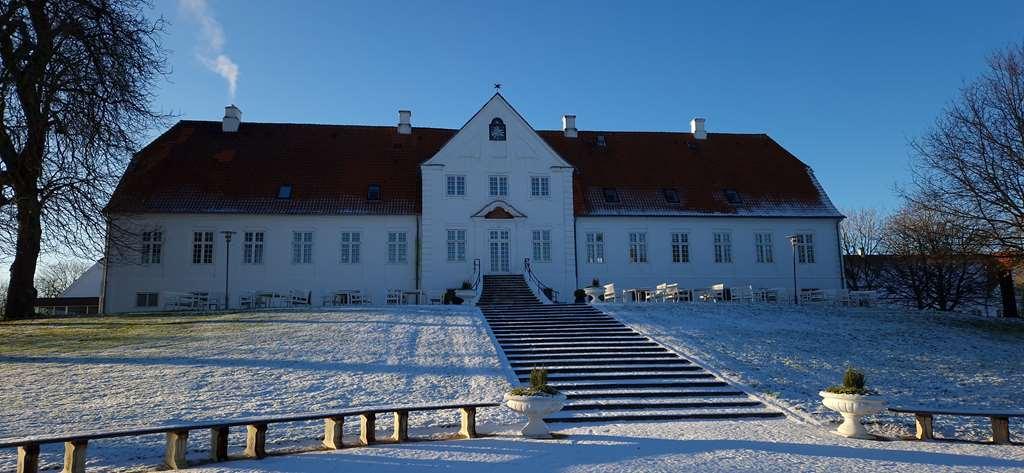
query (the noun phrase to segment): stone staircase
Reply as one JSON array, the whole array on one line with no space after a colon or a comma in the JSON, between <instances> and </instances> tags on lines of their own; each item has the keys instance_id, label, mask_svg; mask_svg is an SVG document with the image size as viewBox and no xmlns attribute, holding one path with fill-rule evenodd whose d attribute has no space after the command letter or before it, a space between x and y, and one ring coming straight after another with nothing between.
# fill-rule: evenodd
<instances>
[{"instance_id":1,"label":"stone staircase","mask_svg":"<svg viewBox=\"0 0 1024 473\"><path fill-rule=\"evenodd\" d=\"M767 418L783 416L691 362L591 306L583 305L541 304L528 288L522 276L486 276L479 305L494 335L520 382L526 384L532 367L548 368L549 384L567 394L568 402L564 409L546 420L554 422L623 421L640 420Z\"/></svg>"}]
</instances>

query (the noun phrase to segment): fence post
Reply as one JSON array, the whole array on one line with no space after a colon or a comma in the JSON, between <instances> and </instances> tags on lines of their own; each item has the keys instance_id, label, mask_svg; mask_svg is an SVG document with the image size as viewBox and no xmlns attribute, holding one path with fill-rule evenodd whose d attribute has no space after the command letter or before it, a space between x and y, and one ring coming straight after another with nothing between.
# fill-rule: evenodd
<instances>
[{"instance_id":1,"label":"fence post","mask_svg":"<svg viewBox=\"0 0 1024 473\"><path fill-rule=\"evenodd\" d=\"M1008 417L991 417L992 435L993 443L998 444L1010 444L1010 439Z\"/></svg>"},{"instance_id":2,"label":"fence post","mask_svg":"<svg viewBox=\"0 0 1024 473\"><path fill-rule=\"evenodd\" d=\"M371 412L360 414L360 440L362 444L367 445L375 442L375 413Z\"/></svg>"},{"instance_id":3,"label":"fence post","mask_svg":"<svg viewBox=\"0 0 1024 473\"><path fill-rule=\"evenodd\" d=\"M476 411L476 407L462 407L460 410L461 424L460 435L466 438L475 438L478 436L476 430L475 421Z\"/></svg>"},{"instance_id":4,"label":"fence post","mask_svg":"<svg viewBox=\"0 0 1024 473\"><path fill-rule=\"evenodd\" d=\"M211 446L210 453L210 459L214 462L219 462L227 460L228 456L227 452L228 448L228 440L229 428L222 426L220 427L214 427L210 429Z\"/></svg>"},{"instance_id":5,"label":"fence post","mask_svg":"<svg viewBox=\"0 0 1024 473\"><path fill-rule=\"evenodd\" d=\"M919 413L915 414L916 434L916 438L920 440L929 440L933 439L933 416L930 414Z\"/></svg>"},{"instance_id":6,"label":"fence post","mask_svg":"<svg viewBox=\"0 0 1024 473\"><path fill-rule=\"evenodd\" d=\"M343 447L343 431L344 417L330 417L325 419L325 435L323 444L326 448L333 449L339 449Z\"/></svg>"},{"instance_id":7,"label":"fence post","mask_svg":"<svg viewBox=\"0 0 1024 473\"><path fill-rule=\"evenodd\" d=\"M394 411L394 427L393 440L397 442L403 442L408 440L408 411L402 410Z\"/></svg>"},{"instance_id":8,"label":"fence post","mask_svg":"<svg viewBox=\"0 0 1024 473\"><path fill-rule=\"evenodd\" d=\"M18 447L17 464L17 473L37 473L39 468L39 444L22 445Z\"/></svg>"},{"instance_id":9,"label":"fence post","mask_svg":"<svg viewBox=\"0 0 1024 473\"><path fill-rule=\"evenodd\" d=\"M65 442L65 453L63 473L85 473L86 453L88 440L74 440Z\"/></svg>"},{"instance_id":10,"label":"fence post","mask_svg":"<svg viewBox=\"0 0 1024 473\"><path fill-rule=\"evenodd\" d=\"M265 447L267 424L251 424L247 426L247 432L245 456L250 458L263 459L266 455Z\"/></svg>"},{"instance_id":11,"label":"fence post","mask_svg":"<svg viewBox=\"0 0 1024 473\"><path fill-rule=\"evenodd\" d=\"M166 443L164 463L171 469L180 469L187 468L187 459L186 459L188 431L172 431L166 433Z\"/></svg>"}]
</instances>

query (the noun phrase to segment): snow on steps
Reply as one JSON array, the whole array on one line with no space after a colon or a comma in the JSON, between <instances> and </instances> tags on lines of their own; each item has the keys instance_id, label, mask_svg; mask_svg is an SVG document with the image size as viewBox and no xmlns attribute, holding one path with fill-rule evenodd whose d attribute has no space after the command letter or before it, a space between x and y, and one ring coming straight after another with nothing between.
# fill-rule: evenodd
<instances>
[{"instance_id":1,"label":"snow on steps","mask_svg":"<svg viewBox=\"0 0 1024 473\"><path fill-rule=\"evenodd\" d=\"M495 338L519 381L527 384L532 367L547 367L549 384L565 393L568 400L564 410L546 419L552 422L597 422L647 420L728 419L778 417L782 415L706 371L701 367L671 351L615 319L589 306L577 305L540 304L533 296L525 297L525 281L520 277L484 277L484 294L479 305Z\"/></svg>"}]
</instances>

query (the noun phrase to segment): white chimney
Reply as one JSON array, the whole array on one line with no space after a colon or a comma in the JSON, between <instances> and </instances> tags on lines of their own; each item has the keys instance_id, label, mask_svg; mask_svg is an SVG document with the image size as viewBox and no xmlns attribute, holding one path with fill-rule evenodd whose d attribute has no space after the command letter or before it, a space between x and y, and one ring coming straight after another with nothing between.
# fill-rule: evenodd
<instances>
[{"instance_id":1,"label":"white chimney","mask_svg":"<svg viewBox=\"0 0 1024 473\"><path fill-rule=\"evenodd\" d=\"M572 138L577 138L577 129L575 124L576 116L574 115L563 115L562 121L563 125L563 132L565 137Z\"/></svg>"},{"instance_id":2,"label":"white chimney","mask_svg":"<svg viewBox=\"0 0 1024 473\"><path fill-rule=\"evenodd\" d=\"M693 118L691 121L691 132L696 140L702 140L706 139L707 135L705 128L705 118Z\"/></svg>"},{"instance_id":3,"label":"white chimney","mask_svg":"<svg viewBox=\"0 0 1024 473\"><path fill-rule=\"evenodd\" d=\"M241 121L242 111L233 104L225 107L225 113L222 124L222 131L225 132L233 133L238 131Z\"/></svg>"},{"instance_id":4,"label":"white chimney","mask_svg":"<svg viewBox=\"0 0 1024 473\"><path fill-rule=\"evenodd\" d=\"M411 123L411 111L407 110L399 110L399 122L397 126L398 133L406 135L411 134L412 130Z\"/></svg>"}]
</instances>

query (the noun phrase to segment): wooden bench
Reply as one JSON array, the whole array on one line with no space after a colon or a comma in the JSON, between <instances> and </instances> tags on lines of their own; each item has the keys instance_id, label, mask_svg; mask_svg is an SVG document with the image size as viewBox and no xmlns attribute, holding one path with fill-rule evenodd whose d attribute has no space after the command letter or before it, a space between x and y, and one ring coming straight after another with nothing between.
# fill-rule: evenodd
<instances>
[{"instance_id":1,"label":"wooden bench","mask_svg":"<svg viewBox=\"0 0 1024 473\"><path fill-rule=\"evenodd\" d=\"M131 429L80 432L60 435L0 439L0 448L18 448L17 473L37 473L39 466L39 448L41 444L65 443L64 473L81 473L85 471L86 451L89 441L103 439L158 434L166 434L166 445L164 463L171 469L187 468L186 452L189 431L209 429L211 433L210 460L216 462L227 460L228 434L230 428L245 426L247 431L245 457L260 459L266 456L265 442L268 425L280 423L323 420L325 425L323 444L326 448L335 449L342 448L342 429L345 418L358 416L360 420L360 444L367 445L376 442L375 422L377 414L394 413L394 430L391 440L395 442L408 441L408 416L410 412L424 411L459 410L461 418L460 436L464 438L476 438L476 408L499 407L499 403L459 403L453 404L390 406L366 406L327 412L229 419L147 427Z\"/></svg>"},{"instance_id":2,"label":"wooden bench","mask_svg":"<svg viewBox=\"0 0 1024 473\"><path fill-rule=\"evenodd\" d=\"M992 433L992 442L996 444L1010 444L1009 423L1009 417L1024 417L1024 410L1008 410L966 409L935 408L920 406L910 406L906 407L889 407L890 412L914 414L916 419L916 439L927 440L933 439L933 416L938 415L980 417L987 417L991 419Z\"/></svg>"}]
</instances>

